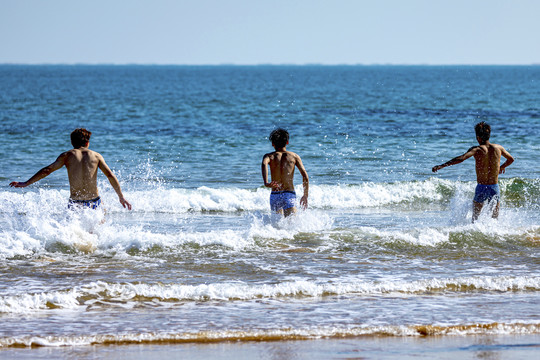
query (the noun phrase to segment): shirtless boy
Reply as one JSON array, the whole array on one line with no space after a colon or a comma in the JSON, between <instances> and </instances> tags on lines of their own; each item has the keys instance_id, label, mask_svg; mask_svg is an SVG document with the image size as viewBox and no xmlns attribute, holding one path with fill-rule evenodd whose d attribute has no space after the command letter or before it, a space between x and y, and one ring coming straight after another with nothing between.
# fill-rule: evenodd
<instances>
[{"instance_id":1,"label":"shirtless boy","mask_svg":"<svg viewBox=\"0 0 540 360\"><path fill-rule=\"evenodd\" d=\"M283 129L276 129L271 133L269 138L275 151L264 155L261 166L264 185L271 188L270 203L272 211L288 216L296 212L295 202L296 198L293 182L295 166L298 168L303 178L303 194L300 203L303 208L307 208L308 204L309 179L300 157L296 154L285 149L289 142L289 133ZM268 166L270 166L271 178L272 182L268 182Z\"/></svg>"},{"instance_id":2,"label":"shirtless boy","mask_svg":"<svg viewBox=\"0 0 540 360\"><path fill-rule=\"evenodd\" d=\"M505 172L506 167L513 163L514 159L501 145L489 143L491 129L489 124L482 122L475 125L476 136L479 146L473 146L464 154L454 158L443 164L433 167L431 171L436 172L442 168L460 163L469 158L474 156L476 163L477 185L473 202L473 213L472 220L473 222L477 220L485 201L497 201L493 210L492 217L497 219L499 212L499 207L500 193L498 183L498 176ZM506 159L504 164L500 165L501 155Z\"/></svg>"},{"instance_id":3,"label":"shirtless boy","mask_svg":"<svg viewBox=\"0 0 540 360\"><path fill-rule=\"evenodd\" d=\"M50 165L40 170L26 182L11 182L10 186L19 188L23 188L44 178L65 165L67 169L70 188L70 197L68 207L79 206L95 209L99 207L101 203L97 186L97 169L99 168L107 177L118 196L121 204L131 210L131 205L123 196L120 185L117 179L105 162L102 156L98 153L88 149L91 132L85 129L80 128L75 130L71 133L71 141L74 149L68 151L63 153Z\"/></svg>"}]
</instances>

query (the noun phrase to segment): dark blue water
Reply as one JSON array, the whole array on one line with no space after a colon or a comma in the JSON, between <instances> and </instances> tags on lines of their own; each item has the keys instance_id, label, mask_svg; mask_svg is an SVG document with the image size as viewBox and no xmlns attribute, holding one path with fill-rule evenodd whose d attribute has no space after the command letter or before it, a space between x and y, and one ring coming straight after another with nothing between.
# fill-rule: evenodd
<instances>
[{"instance_id":1,"label":"dark blue water","mask_svg":"<svg viewBox=\"0 0 540 360\"><path fill-rule=\"evenodd\" d=\"M463 152L475 143L473 125L482 119L493 125L493 142L500 143L519 159L512 167L513 175L529 178L539 177L533 154L538 154L537 136L540 132L540 67L291 67L273 66L263 67L71 66L1 66L0 71L1 87L0 130L4 134L0 149L11 154L0 167L1 174L19 174L19 168L29 172L35 168L35 160L46 162L69 147L69 132L74 128L84 126L93 131L92 147L119 163L115 166L130 174L137 170L140 163L149 162L163 173L165 178L188 187L227 182L235 186L250 187L260 184L259 165L261 155L272 149L266 138L275 126L287 127L291 134L290 149L300 154L318 184L352 184L363 181L424 180L433 165ZM466 180L473 179L472 171L460 170ZM40 160L29 155L37 150L44 155Z\"/></svg>"}]
</instances>

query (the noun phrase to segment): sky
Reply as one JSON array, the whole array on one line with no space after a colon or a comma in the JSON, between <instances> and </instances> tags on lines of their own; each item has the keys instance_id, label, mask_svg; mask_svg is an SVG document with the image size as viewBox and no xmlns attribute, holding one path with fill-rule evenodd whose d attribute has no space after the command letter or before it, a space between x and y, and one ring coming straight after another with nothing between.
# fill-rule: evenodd
<instances>
[{"instance_id":1,"label":"sky","mask_svg":"<svg viewBox=\"0 0 540 360\"><path fill-rule=\"evenodd\" d=\"M247 0L0 0L0 63L43 64L163 64L198 65L234 64L239 65L274 64L426 64L434 65L471 64L540 64L540 1L530 0Z\"/></svg>"}]
</instances>

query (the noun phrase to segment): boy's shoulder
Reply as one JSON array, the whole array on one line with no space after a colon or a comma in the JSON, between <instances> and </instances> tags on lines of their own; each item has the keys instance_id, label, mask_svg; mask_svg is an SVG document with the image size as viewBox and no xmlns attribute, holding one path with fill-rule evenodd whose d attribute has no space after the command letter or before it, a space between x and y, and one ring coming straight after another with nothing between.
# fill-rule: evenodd
<instances>
[{"instance_id":1,"label":"boy's shoulder","mask_svg":"<svg viewBox=\"0 0 540 360\"><path fill-rule=\"evenodd\" d=\"M103 158L101 154L93 150L86 148L73 148L61 154L60 156L71 157L79 157L83 155L81 154L87 154L92 158L96 158L101 159Z\"/></svg>"},{"instance_id":2,"label":"boy's shoulder","mask_svg":"<svg viewBox=\"0 0 540 360\"><path fill-rule=\"evenodd\" d=\"M502 150L505 148L499 144L494 143L490 143L489 146L486 146L486 150L488 150L490 148L498 150Z\"/></svg>"},{"instance_id":3,"label":"boy's shoulder","mask_svg":"<svg viewBox=\"0 0 540 360\"><path fill-rule=\"evenodd\" d=\"M270 156L278 154L283 154L295 156L297 156L299 155L291 151L287 150L283 151L274 151L270 153L265 154L265 156Z\"/></svg>"},{"instance_id":4,"label":"boy's shoulder","mask_svg":"<svg viewBox=\"0 0 540 360\"><path fill-rule=\"evenodd\" d=\"M300 156L296 153L289 151L288 152L289 154L296 158L300 158Z\"/></svg>"},{"instance_id":5,"label":"boy's shoulder","mask_svg":"<svg viewBox=\"0 0 540 360\"><path fill-rule=\"evenodd\" d=\"M62 154L76 154L83 153L98 154L100 154L95 151L91 150L88 148L73 148L71 149L66 151Z\"/></svg>"},{"instance_id":6,"label":"boy's shoulder","mask_svg":"<svg viewBox=\"0 0 540 360\"><path fill-rule=\"evenodd\" d=\"M284 155L291 158L298 159L300 158L299 155L291 151L285 150L287 151L275 151L268 153L263 156L263 159L268 159L266 158L273 159L277 156L275 155L277 155L281 154L282 156Z\"/></svg>"}]
</instances>

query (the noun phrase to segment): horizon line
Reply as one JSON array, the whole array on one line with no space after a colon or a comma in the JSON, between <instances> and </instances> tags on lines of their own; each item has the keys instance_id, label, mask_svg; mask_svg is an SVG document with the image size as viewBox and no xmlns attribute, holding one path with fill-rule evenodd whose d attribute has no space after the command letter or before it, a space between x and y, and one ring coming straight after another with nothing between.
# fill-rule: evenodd
<instances>
[{"instance_id":1,"label":"horizon line","mask_svg":"<svg viewBox=\"0 0 540 360\"><path fill-rule=\"evenodd\" d=\"M259 63L255 64L229 63L203 63L199 64L179 63L144 63L128 62L124 63L106 62L93 63L77 62L0 62L0 66L63 66L182 66L197 67L195 66L208 67L218 66L243 67L272 66L296 66L300 67L307 66L326 66L330 67L335 66L375 66L434 66L432 67L441 66L540 66L540 62L536 63L506 63L502 64L494 63L418 63Z\"/></svg>"}]
</instances>

